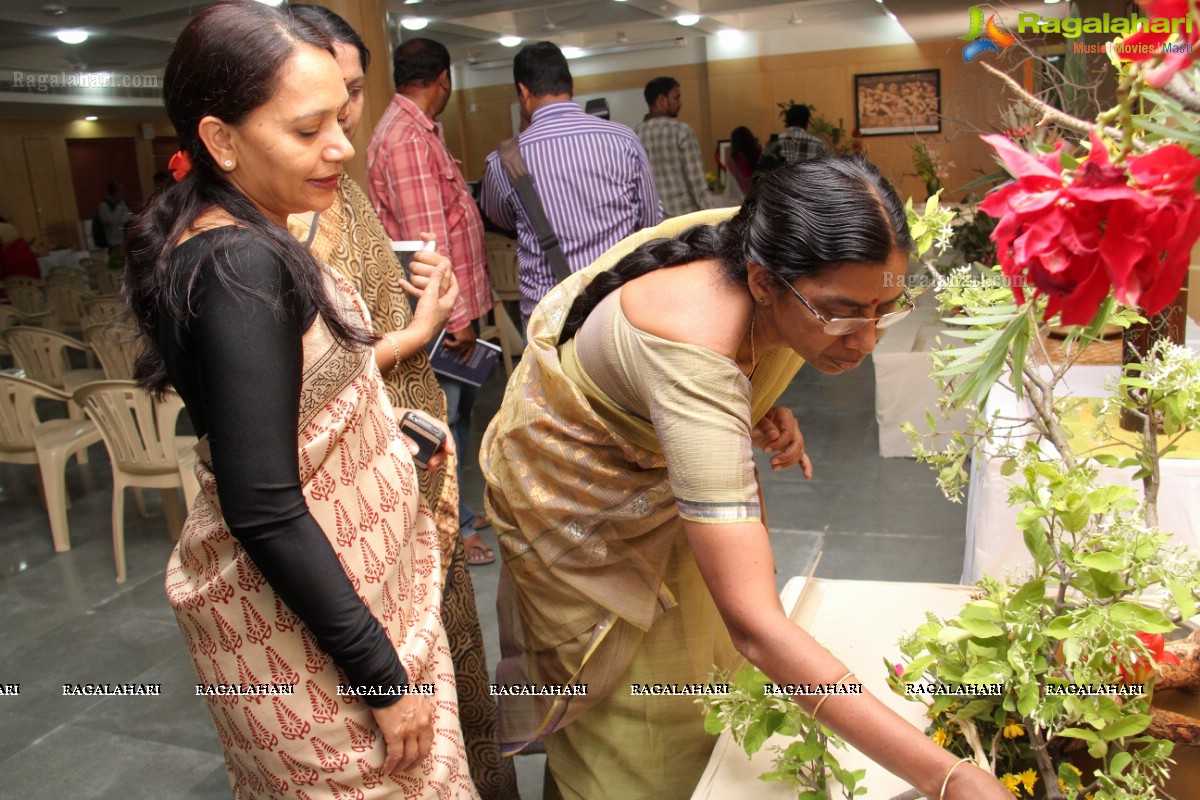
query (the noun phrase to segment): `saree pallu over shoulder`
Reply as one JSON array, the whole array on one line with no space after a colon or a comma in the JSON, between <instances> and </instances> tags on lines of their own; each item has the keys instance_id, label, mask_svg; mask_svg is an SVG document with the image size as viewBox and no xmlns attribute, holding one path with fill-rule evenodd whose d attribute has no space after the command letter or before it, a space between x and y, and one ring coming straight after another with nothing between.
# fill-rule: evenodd
<instances>
[{"instance_id":1,"label":"saree pallu over shoulder","mask_svg":"<svg viewBox=\"0 0 1200 800\"><path fill-rule=\"evenodd\" d=\"M592 279L638 246L653 239L673 236L697 224L715 224L732 216L736 209L719 209L674 218L624 239L591 265L555 287L536 308L529 324L529 345L507 388L500 413L493 419L481 444L481 465L487 485L486 500L504 558L499 607L503 656L497 671L500 684L587 684L586 694L501 696L501 742L510 752L563 727L611 693L648 629L677 601L663 579L683 528L657 437L649 423L624 412L579 370L572 342L559 348L559 335L571 304ZM764 355L751 381L751 423L757 423L778 398L803 362L790 351L774 351Z\"/></svg>"},{"instance_id":2,"label":"saree pallu over shoulder","mask_svg":"<svg viewBox=\"0 0 1200 800\"><path fill-rule=\"evenodd\" d=\"M201 685L283 688L244 696L224 689L205 698L223 748L234 800L283 797L336 799L476 797L468 770L458 718L454 673L440 614L442 583L438 538L430 509L416 489L416 472L406 448L398 445L398 428L369 350L355 352L339 344L319 317L303 337L303 384L297 441L304 498L358 594L384 628L414 686L431 686L436 732L432 753L419 765L397 776L382 774L387 748L364 699L341 691L347 680L305 625L281 600L227 527L222 515L206 439L197 448L201 492L168 564L165 587ZM366 317L356 293L342 277L330 275L333 295Z\"/></svg>"}]
</instances>

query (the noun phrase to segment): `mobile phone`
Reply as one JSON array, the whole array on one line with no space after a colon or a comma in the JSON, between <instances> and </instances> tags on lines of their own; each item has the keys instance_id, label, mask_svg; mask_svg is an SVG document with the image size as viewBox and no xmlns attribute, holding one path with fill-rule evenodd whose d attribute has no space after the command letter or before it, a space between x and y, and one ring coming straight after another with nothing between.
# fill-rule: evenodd
<instances>
[{"instance_id":1,"label":"mobile phone","mask_svg":"<svg viewBox=\"0 0 1200 800\"><path fill-rule=\"evenodd\" d=\"M400 431L418 445L418 452L412 456L415 465L423 469L427 469L430 458L442 447L446 435L441 429L412 412L407 412L400 420Z\"/></svg>"}]
</instances>

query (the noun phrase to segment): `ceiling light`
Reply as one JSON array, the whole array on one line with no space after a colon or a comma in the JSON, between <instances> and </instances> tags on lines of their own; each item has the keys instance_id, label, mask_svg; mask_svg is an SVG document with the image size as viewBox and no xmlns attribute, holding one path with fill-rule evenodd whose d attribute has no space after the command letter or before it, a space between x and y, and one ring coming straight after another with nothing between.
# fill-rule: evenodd
<instances>
[{"instance_id":1,"label":"ceiling light","mask_svg":"<svg viewBox=\"0 0 1200 800\"><path fill-rule=\"evenodd\" d=\"M684 26L691 26L697 24L700 20L700 16L692 14L685 14L687 15L682 15L676 18L677 23Z\"/></svg>"},{"instance_id":2,"label":"ceiling light","mask_svg":"<svg viewBox=\"0 0 1200 800\"><path fill-rule=\"evenodd\" d=\"M278 7L282 4L283 0L256 0L259 2L266 5L273 7Z\"/></svg>"},{"instance_id":3,"label":"ceiling light","mask_svg":"<svg viewBox=\"0 0 1200 800\"><path fill-rule=\"evenodd\" d=\"M401 19L401 24L406 30L417 31L424 29L428 25L429 21L427 18L419 17L406 17Z\"/></svg>"},{"instance_id":4,"label":"ceiling light","mask_svg":"<svg viewBox=\"0 0 1200 800\"><path fill-rule=\"evenodd\" d=\"M411 5L418 4L422 2L422 0L404 0L404 4L407 5Z\"/></svg>"},{"instance_id":5,"label":"ceiling light","mask_svg":"<svg viewBox=\"0 0 1200 800\"><path fill-rule=\"evenodd\" d=\"M99 120L98 116L92 115L87 115L89 116L85 116L84 120L86 121L93 122Z\"/></svg>"},{"instance_id":6,"label":"ceiling light","mask_svg":"<svg viewBox=\"0 0 1200 800\"><path fill-rule=\"evenodd\" d=\"M514 47L518 45L522 42L522 38L517 36L501 36L498 42L505 47Z\"/></svg>"},{"instance_id":7,"label":"ceiling light","mask_svg":"<svg viewBox=\"0 0 1200 800\"><path fill-rule=\"evenodd\" d=\"M1044 0L1042 1L1046 4L1055 4L1061 1L1059 0Z\"/></svg>"},{"instance_id":8,"label":"ceiling light","mask_svg":"<svg viewBox=\"0 0 1200 800\"><path fill-rule=\"evenodd\" d=\"M801 24L802 18L796 13L798 12L793 11L786 22L790 25L797 25Z\"/></svg>"},{"instance_id":9,"label":"ceiling light","mask_svg":"<svg viewBox=\"0 0 1200 800\"><path fill-rule=\"evenodd\" d=\"M561 48L562 55L568 59L577 58L584 55L583 49L573 46L565 46Z\"/></svg>"},{"instance_id":10,"label":"ceiling light","mask_svg":"<svg viewBox=\"0 0 1200 800\"><path fill-rule=\"evenodd\" d=\"M55 36L62 42L69 44L79 44L84 42L90 37L86 31L78 29L60 30Z\"/></svg>"},{"instance_id":11,"label":"ceiling light","mask_svg":"<svg viewBox=\"0 0 1200 800\"><path fill-rule=\"evenodd\" d=\"M742 31L735 29L725 29L718 31L717 36L720 41L726 44L735 44L741 40L742 36Z\"/></svg>"}]
</instances>

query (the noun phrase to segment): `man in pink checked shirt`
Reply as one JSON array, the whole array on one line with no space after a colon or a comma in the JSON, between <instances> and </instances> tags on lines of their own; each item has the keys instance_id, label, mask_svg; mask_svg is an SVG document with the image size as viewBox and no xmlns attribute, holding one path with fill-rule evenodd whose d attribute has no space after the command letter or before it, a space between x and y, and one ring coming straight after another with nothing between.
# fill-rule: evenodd
<instances>
[{"instance_id":1,"label":"man in pink checked shirt","mask_svg":"<svg viewBox=\"0 0 1200 800\"><path fill-rule=\"evenodd\" d=\"M447 347L469 356L475 345L479 319L493 307L492 285L487 268L483 223L458 165L445 146L438 117L444 110L451 94L450 58L445 46L433 40L418 38L403 42L394 52L393 71L396 93L374 131L368 147L368 191L373 206L393 240L418 240L422 231L434 235L439 250L450 258L460 289L460 297L447 323ZM438 374L438 381L447 397L448 420L459 454L459 487L463 486L462 465L467 453L471 414L476 387ZM459 512L468 562L474 565L494 562L494 552L484 544L476 532L489 524L485 517L475 515L460 496Z\"/></svg>"}]
</instances>

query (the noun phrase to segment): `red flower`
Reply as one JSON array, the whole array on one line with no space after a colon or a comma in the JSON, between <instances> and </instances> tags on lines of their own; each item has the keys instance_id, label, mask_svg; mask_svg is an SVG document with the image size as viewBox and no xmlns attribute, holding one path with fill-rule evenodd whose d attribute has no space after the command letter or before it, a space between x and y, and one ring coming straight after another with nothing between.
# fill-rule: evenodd
<instances>
[{"instance_id":1,"label":"red flower","mask_svg":"<svg viewBox=\"0 0 1200 800\"><path fill-rule=\"evenodd\" d=\"M1022 150L1004 136L985 136L1015 180L989 195L979 209L1000 220L991 238L996 242L1001 269L1013 282L1017 302L1025 302L1023 285L1030 282L1038 294L1048 297L1047 318L1060 313L1063 325L1090 323L1110 291L1120 302L1156 314L1177 296L1187 270L1192 245L1200 235L1200 204L1196 204L1195 181L1200 175L1200 161L1174 143L1128 159L1128 169L1112 164L1105 146L1093 133L1090 155L1072 172L1064 173L1060 159L1061 142L1054 152L1036 157Z\"/></svg>"},{"instance_id":2,"label":"red flower","mask_svg":"<svg viewBox=\"0 0 1200 800\"><path fill-rule=\"evenodd\" d=\"M1144 684L1156 671L1155 664L1179 665L1181 660L1173 653L1164 651L1164 638L1162 634L1151 634L1140 632L1135 636L1150 654L1151 660L1147 661L1138 654L1134 654L1130 665L1119 665L1121 683L1128 684Z\"/></svg>"},{"instance_id":3,"label":"red flower","mask_svg":"<svg viewBox=\"0 0 1200 800\"><path fill-rule=\"evenodd\" d=\"M1178 27L1178 37L1172 42L1173 32L1150 32L1149 24L1143 23L1140 30L1125 38L1117 50L1118 56L1123 60L1143 62L1162 57L1160 63L1144 71L1143 77L1147 85L1158 89L1168 83L1175 73L1188 67L1196 57L1195 47L1200 41L1200 20L1190 19L1189 0L1143 0L1139 2L1151 19L1182 20L1177 26L1172 22L1171 27ZM1189 20L1191 31L1186 29Z\"/></svg>"},{"instance_id":4,"label":"red flower","mask_svg":"<svg viewBox=\"0 0 1200 800\"><path fill-rule=\"evenodd\" d=\"M186 152L181 150L176 152L171 158L168 164L168 168L171 172L176 182L181 182L191 169L192 165L190 158Z\"/></svg>"}]
</instances>

